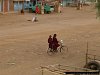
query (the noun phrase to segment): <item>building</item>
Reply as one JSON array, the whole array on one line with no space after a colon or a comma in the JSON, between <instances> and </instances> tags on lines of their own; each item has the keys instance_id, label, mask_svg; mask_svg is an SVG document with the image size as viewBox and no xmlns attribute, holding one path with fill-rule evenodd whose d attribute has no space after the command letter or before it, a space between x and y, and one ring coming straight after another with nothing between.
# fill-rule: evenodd
<instances>
[{"instance_id":1,"label":"building","mask_svg":"<svg viewBox=\"0 0 100 75\"><path fill-rule=\"evenodd\" d=\"M14 11L20 11L21 9L25 9L24 10L28 8L29 6L30 0L13 0L14 7Z\"/></svg>"},{"instance_id":2,"label":"building","mask_svg":"<svg viewBox=\"0 0 100 75\"><path fill-rule=\"evenodd\" d=\"M0 0L0 12L7 13L5 12L13 11L13 0Z\"/></svg>"},{"instance_id":3,"label":"building","mask_svg":"<svg viewBox=\"0 0 100 75\"><path fill-rule=\"evenodd\" d=\"M77 1L79 0L62 0L62 5L64 6L68 6L72 5L77 4Z\"/></svg>"},{"instance_id":4,"label":"building","mask_svg":"<svg viewBox=\"0 0 100 75\"><path fill-rule=\"evenodd\" d=\"M1 13L5 13L15 11L19 11L23 8L24 9L28 8L30 0L0 0L0 11Z\"/></svg>"}]
</instances>

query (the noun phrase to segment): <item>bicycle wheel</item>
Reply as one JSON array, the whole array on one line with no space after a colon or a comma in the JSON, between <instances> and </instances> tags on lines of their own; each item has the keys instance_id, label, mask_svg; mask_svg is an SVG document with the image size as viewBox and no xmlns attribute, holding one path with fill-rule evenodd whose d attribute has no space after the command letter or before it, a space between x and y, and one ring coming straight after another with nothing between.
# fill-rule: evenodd
<instances>
[{"instance_id":1,"label":"bicycle wheel","mask_svg":"<svg viewBox=\"0 0 100 75\"><path fill-rule=\"evenodd\" d=\"M68 47L66 46L61 46L59 49L60 52L68 52Z\"/></svg>"},{"instance_id":2,"label":"bicycle wheel","mask_svg":"<svg viewBox=\"0 0 100 75\"><path fill-rule=\"evenodd\" d=\"M58 52L58 50L56 50L48 48L47 53L50 55L52 55Z\"/></svg>"},{"instance_id":3,"label":"bicycle wheel","mask_svg":"<svg viewBox=\"0 0 100 75\"><path fill-rule=\"evenodd\" d=\"M48 48L47 52L50 56L51 55L54 53L52 49L50 48Z\"/></svg>"}]
</instances>

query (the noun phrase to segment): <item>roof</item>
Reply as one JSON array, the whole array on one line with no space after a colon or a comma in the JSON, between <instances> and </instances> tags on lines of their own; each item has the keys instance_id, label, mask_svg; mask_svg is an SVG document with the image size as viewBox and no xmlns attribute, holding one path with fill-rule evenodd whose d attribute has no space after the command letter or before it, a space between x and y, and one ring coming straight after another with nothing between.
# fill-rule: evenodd
<instances>
[{"instance_id":1,"label":"roof","mask_svg":"<svg viewBox=\"0 0 100 75\"><path fill-rule=\"evenodd\" d=\"M31 1L29 0L12 0L15 1Z\"/></svg>"},{"instance_id":2,"label":"roof","mask_svg":"<svg viewBox=\"0 0 100 75\"><path fill-rule=\"evenodd\" d=\"M15 1L25 1L23 0L12 0Z\"/></svg>"}]
</instances>

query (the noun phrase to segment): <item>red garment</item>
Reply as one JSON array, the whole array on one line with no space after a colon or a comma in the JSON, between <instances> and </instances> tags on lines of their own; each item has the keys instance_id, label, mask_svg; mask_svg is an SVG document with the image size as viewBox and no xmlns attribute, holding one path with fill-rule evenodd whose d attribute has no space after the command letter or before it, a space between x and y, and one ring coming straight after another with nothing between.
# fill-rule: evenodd
<instances>
[{"instance_id":1,"label":"red garment","mask_svg":"<svg viewBox=\"0 0 100 75\"><path fill-rule=\"evenodd\" d=\"M35 11L38 15L40 12L39 7L37 5Z\"/></svg>"},{"instance_id":2,"label":"red garment","mask_svg":"<svg viewBox=\"0 0 100 75\"><path fill-rule=\"evenodd\" d=\"M52 38L50 37L48 38L49 48L52 48Z\"/></svg>"},{"instance_id":3,"label":"red garment","mask_svg":"<svg viewBox=\"0 0 100 75\"><path fill-rule=\"evenodd\" d=\"M56 51L57 47L61 46L59 45L56 37L54 37L53 40L53 45L54 43L53 47Z\"/></svg>"}]
</instances>

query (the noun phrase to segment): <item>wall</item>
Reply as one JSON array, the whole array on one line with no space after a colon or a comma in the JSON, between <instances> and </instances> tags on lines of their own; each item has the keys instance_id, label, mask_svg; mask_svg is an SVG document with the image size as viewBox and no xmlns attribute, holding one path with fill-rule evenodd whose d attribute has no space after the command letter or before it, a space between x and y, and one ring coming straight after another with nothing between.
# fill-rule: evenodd
<instances>
[{"instance_id":1,"label":"wall","mask_svg":"<svg viewBox=\"0 0 100 75\"><path fill-rule=\"evenodd\" d=\"M8 4L9 0L3 0L3 12L8 12L9 10L9 2Z\"/></svg>"},{"instance_id":2,"label":"wall","mask_svg":"<svg viewBox=\"0 0 100 75\"><path fill-rule=\"evenodd\" d=\"M2 4L1 0L0 1L0 13L1 11L1 5L2 7L1 2Z\"/></svg>"},{"instance_id":3,"label":"wall","mask_svg":"<svg viewBox=\"0 0 100 75\"><path fill-rule=\"evenodd\" d=\"M25 1L23 6L23 1L14 1L14 11L20 11L24 6L24 10L28 10L29 9L30 1Z\"/></svg>"},{"instance_id":4,"label":"wall","mask_svg":"<svg viewBox=\"0 0 100 75\"><path fill-rule=\"evenodd\" d=\"M14 7L13 0L9 0L9 10L12 11L14 10Z\"/></svg>"},{"instance_id":5,"label":"wall","mask_svg":"<svg viewBox=\"0 0 100 75\"><path fill-rule=\"evenodd\" d=\"M14 11L20 11L21 10L23 5L21 1L14 1Z\"/></svg>"},{"instance_id":6,"label":"wall","mask_svg":"<svg viewBox=\"0 0 100 75\"><path fill-rule=\"evenodd\" d=\"M6 13L5 12L13 11L14 9L13 0L0 0L0 12Z\"/></svg>"},{"instance_id":7,"label":"wall","mask_svg":"<svg viewBox=\"0 0 100 75\"><path fill-rule=\"evenodd\" d=\"M62 0L62 5L65 6L66 6L67 0Z\"/></svg>"}]
</instances>

